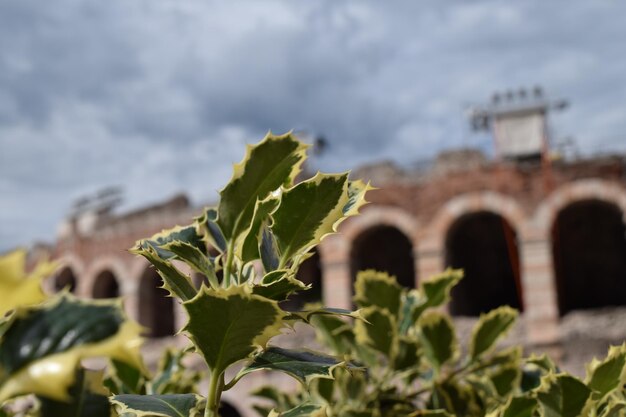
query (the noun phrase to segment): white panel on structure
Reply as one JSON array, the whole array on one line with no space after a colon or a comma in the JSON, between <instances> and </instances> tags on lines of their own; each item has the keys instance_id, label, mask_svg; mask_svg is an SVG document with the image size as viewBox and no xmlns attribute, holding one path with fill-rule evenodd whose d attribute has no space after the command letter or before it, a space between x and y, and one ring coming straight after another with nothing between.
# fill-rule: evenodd
<instances>
[{"instance_id":1,"label":"white panel on structure","mask_svg":"<svg viewBox=\"0 0 626 417\"><path fill-rule=\"evenodd\" d=\"M527 113L525 114L510 114L498 116L495 120L496 138L498 150L501 155L505 157L514 157L537 154L541 153L543 147L544 129L544 115L541 113Z\"/></svg>"}]
</instances>

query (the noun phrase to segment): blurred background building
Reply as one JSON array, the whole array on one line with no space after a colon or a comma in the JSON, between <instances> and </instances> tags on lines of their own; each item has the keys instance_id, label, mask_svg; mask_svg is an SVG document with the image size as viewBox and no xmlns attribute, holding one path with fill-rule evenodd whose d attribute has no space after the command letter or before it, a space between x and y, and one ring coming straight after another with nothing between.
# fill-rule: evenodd
<instances>
[{"instance_id":1,"label":"blurred background building","mask_svg":"<svg viewBox=\"0 0 626 417\"><path fill-rule=\"evenodd\" d=\"M550 145L549 113L566 108L566 101L547 99L539 88L495 94L489 104L473 106L468 110L469 122L476 131L487 130L493 134L494 157L470 148L445 150L432 161L422 162L415 168L402 168L384 161L357 168L352 178L363 178L381 189L371 192L370 203L360 215L341 224L340 233L326 238L298 274L301 280L313 284L314 289L290 300L290 308L297 308L306 302L320 300L328 306L350 308L353 282L357 271L368 268L390 271L404 287L412 287L447 267L464 268L466 277L453 291L450 311L466 334L477 315L504 304L521 310L521 321L512 340L523 343L529 350L549 350L560 355L564 366L574 367L605 351L609 343L620 343L626 336L626 329L615 320L626 317L626 156L614 155L578 158ZM186 321L182 309L158 287L160 278L144 259L126 252L137 240L174 225L188 223L202 208L192 206L184 194L125 214L116 212L122 191L111 187L77 202L71 214L61 223L57 240L50 250L65 266L49 284L57 290L67 287L80 296L99 298L124 296L127 312L148 329L149 347L172 341L175 330ZM246 390L267 378L259 374L237 389ZM325 140L317 140L318 150L326 145ZM239 403L244 414L249 404ZM193 276L198 286L203 277ZM276 384L289 384L277 377ZM311 338L305 330L299 337Z\"/></svg>"}]
</instances>

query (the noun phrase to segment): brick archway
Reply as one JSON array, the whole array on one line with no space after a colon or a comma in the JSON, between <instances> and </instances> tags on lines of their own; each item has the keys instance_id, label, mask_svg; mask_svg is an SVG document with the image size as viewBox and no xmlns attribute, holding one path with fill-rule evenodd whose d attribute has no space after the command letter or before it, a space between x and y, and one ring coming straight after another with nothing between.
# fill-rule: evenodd
<instances>
[{"instance_id":1,"label":"brick archway","mask_svg":"<svg viewBox=\"0 0 626 417\"><path fill-rule=\"evenodd\" d=\"M559 213L567 206L579 201L590 200L597 200L612 204L620 208L623 214L623 218L626 223L626 190L616 183L598 179L588 179L577 181L563 185L549 195L538 207L535 213L534 217L537 229L545 239L550 240L550 233L552 225Z\"/></svg>"}]
</instances>

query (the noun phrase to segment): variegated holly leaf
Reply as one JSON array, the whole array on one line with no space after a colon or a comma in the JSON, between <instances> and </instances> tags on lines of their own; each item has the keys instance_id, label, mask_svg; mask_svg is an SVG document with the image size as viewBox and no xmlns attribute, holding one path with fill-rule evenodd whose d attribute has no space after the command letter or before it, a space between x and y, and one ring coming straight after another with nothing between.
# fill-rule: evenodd
<instances>
[{"instance_id":1,"label":"variegated holly leaf","mask_svg":"<svg viewBox=\"0 0 626 417\"><path fill-rule=\"evenodd\" d=\"M154 247L148 244L144 247L140 246L130 251L145 257L154 267L163 280L163 288L168 291L170 295L179 297L183 301L189 300L195 296L197 292L190 277L184 274L179 270L168 260L162 258Z\"/></svg>"},{"instance_id":2,"label":"variegated holly leaf","mask_svg":"<svg viewBox=\"0 0 626 417\"><path fill-rule=\"evenodd\" d=\"M177 394L195 392L197 384L201 378L201 373L183 364L183 359L188 352L188 349L174 349L170 348L165 350L163 355L159 362L159 365L154 377L150 382L150 392L156 394Z\"/></svg>"},{"instance_id":3,"label":"variegated holly leaf","mask_svg":"<svg viewBox=\"0 0 626 417\"><path fill-rule=\"evenodd\" d=\"M74 384L69 389L69 394L71 398L70 402L50 399L43 397L38 397L40 405L40 417L110 417L111 413L111 407L108 399L109 393L103 386L102 377L102 372L98 371L79 369L76 375Z\"/></svg>"},{"instance_id":4,"label":"variegated holly leaf","mask_svg":"<svg viewBox=\"0 0 626 417\"><path fill-rule=\"evenodd\" d=\"M214 288L219 287L219 283L214 262L214 260L199 249L186 242L178 241L172 241L161 247L163 249L175 254L178 259L184 262L195 271L203 275L207 278L209 284Z\"/></svg>"},{"instance_id":5,"label":"variegated holly leaf","mask_svg":"<svg viewBox=\"0 0 626 417\"><path fill-rule=\"evenodd\" d=\"M577 417L582 415L586 407L592 391L582 382L575 377L565 374L556 375L551 374L542 379L540 388L537 390L536 395L541 411L541 417Z\"/></svg>"},{"instance_id":6,"label":"variegated holly leaf","mask_svg":"<svg viewBox=\"0 0 626 417\"><path fill-rule=\"evenodd\" d=\"M426 280L420 282L418 293L420 296L413 311L413 323L415 323L426 309L440 306L446 303L450 300L450 290L463 278L463 271L458 269L456 270L448 268L444 272Z\"/></svg>"},{"instance_id":7,"label":"variegated holly leaf","mask_svg":"<svg viewBox=\"0 0 626 417\"><path fill-rule=\"evenodd\" d=\"M75 381L75 370L82 359L103 356L130 363L137 367L142 367L139 351L141 342L139 325L126 319L119 301L112 300L85 301L77 299L68 294L63 294L37 307L21 307L15 310L9 327L4 334L0 348L0 401L25 393L32 393L61 401L69 399L68 389Z\"/></svg>"},{"instance_id":8,"label":"variegated holly leaf","mask_svg":"<svg viewBox=\"0 0 626 417\"><path fill-rule=\"evenodd\" d=\"M206 207L201 216L194 218L195 221L198 226L200 231L203 236L203 241L211 247L223 254L227 248L227 242L217 222L218 215L217 208L213 207Z\"/></svg>"},{"instance_id":9,"label":"variegated holly leaf","mask_svg":"<svg viewBox=\"0 0 626 417\"><path fill-rule=\"evenodd\" d=\"M355 337L352 330L353 326L349 323L337 316L327 315L316 315L311 318L311 323L315 328L318 341L327 347L331 349L332 353L339 355L345 355L349 353L354 345L355 341Z\"/></svg>"},{"instance_id":10,"label":"variegated holly leaf","mask_svg":"<svg viewBox=\"0 0 626 417\"><path fill-rule=\"evenodd\" d=\"M285 267L286 265L281 265L281 248L279 247L279 243L276 237L272 232L268 224L270 222L266 221L261 225L261 229L259 233L259 252L264 271L268 273Z\"/></svg>"},{"instance_id":11,"label":"variegated holly leaf","mask_svg":"<svg viewBox=\"0 0 626 417\"><path fill-rule=\"evenodd\" d=\"M535 410L537 407L537 402L536 398L528 396L522 396L518 397L511 397L506 404L489 413L486 417L533 417L535 414Z\"/></svg>"},{"instance_id":12,"label":"variegated holly leaf","mask_svg":"<svg viewBox=\"0 0 626 417\"><path fill-rule=\"evenodd\" d=\"M264 224L268 221L270 215L276 208L281 201L277 198L273 198L271 196L261 201L257 201L254 212L253 219L248 229L243 235L243 243L238 245L237 248L240 257L243 262L247 262L259 259L260 255L259 250L260 243L259 242L260 233Z\"/></svg>"},{"instance_id":13,"label":"variegated holly leaf","mask_svg":"<svg viewBox=\"0 0 626 417\"><path fill-rule=\"evenodd\" d=\"M280 333L282 325L282 312L275 301L249 293L247 286L233 286L228 288L215 290L203 287L193 299L182 303L189 316L189 320L184 329L187 333L213 373L221 374L228 366L246 358L256 350L264 347L270 338Z\"/></svg>"},{"instance_id":14,"label":"variegated holly leaf","mask_svg":"<svg viewBox=\"0 0 626 417\"><path fill-rule=\"evenodd\" d=\"M614 346L610 347L607 357L601 361L594 358L587 366L587 372L586 383L594 392L592 396L596 399L600 399L617 389L624 386L626 382L626 343L619 346Z\"/></svg>"},{"instance_id":15,"label":"variegated holly leaf","mask_svg":"<svg viewBox=\"0 0 626 417\"><path fill-rule=\"evenodd\" d=\"M485 314L481 314L479 320L473 328L470 345L469 353L472 360L476 360L493 349L497 341L506 335L515 323L518 314L517 311L507 306L501 306Z\"/></svg>"},{"instance_id":16,"label":"variegated holly leaf","mask_svg":"<svg viewBox=\"0 0 626 417\"><path fill-rule=\"evenodd\" d=\"M374 270L366 270L358 273L356 278L354 302L361 308L376 306L382 309L385 309L395 317L398 317L400 308L403 290L401 286L397 283L396 279L384 272L378 272Z\"/></svg>"},{"instance_id":17,"label":"variegated holly leaf","mask_svg":"<svg viewBox=\"0 0 626 417\"><path fill-rule=\"evenodd\" d=\"M347 184L348 186L347 174L324 174L318 173L316 176L293 187L283 191L279 207L273 212L271 230L276 240L280 257L278 269L285 267L290 260L300 253L304 253L320 242L323 237L336 231L336 227L345 217L342 209L348 202Z\"/></svg>"},{"instance_id":18,"label":"variegated holly leaf","mask_svg":"<svg viewBox=\"0 0 626 417\"><path fill-rule=\"evenodd\" d=\"M311 288L295 278L293 272L286 270L277 270L269 273L264 276L259 283L252 288L252 293L277 301L282 301L288 298L292 293L307 290Z\"/></svg>"},{"instance_id":19,"label":"variegated holly leaf","mask_svg":"<svg viewBox=\"0 0 626 417\"><path fill-rule=\"evenodd\" d=\"M307 146L298 141L289 133L285 135L278 136L268 133L264 140L256 145L247 147L246 155L242 161L234 166L234 173L229 183L220 193L221 199L217 209L218 215L217 222L226 241L233 242L250 227L257 201L265 199L269 194L283 186L291 186L304 160Z\"/></svg>"},{"instance_id":20,"label":"variegated holly leaf","mask_svg":"<svg viewBox=\"0 0 626 417\"><path fill-rule=\"evenodd\" d=\"M499 367L489 373L489 377L497 393L501 397L505 397L518 387L521 379L521 370L519 366L513 365Z\"/></svg>"},{"instance_id":21,"label":"variegated holly leaf","mask_svg":"<svg viewBox=\"0 0 626 417\"><path fill-rule=\"evenodd\" d=\"M140 395L122 394L111 397L111 401L115 408L118 414L131 413L136 417L200 417L204 411L205 399L195 394L179 394L157 395Z\"/></svg>"},{"instance_id":22,"label":"variegated holly leaf","mask_svg":"<svg viewBox=\"0 0 626 417\"><path fill-rule=\"evenodd\" d=\"M424 354L434 368L438 372L442 366L453 359L458 351L458 342L455 335L454 328L448 316L436 311L433 311L421 316L418 324L420 332L420 338Z\"/></svg>"},{"instance_id":23,"label":"variegated holly leaf","mask_svg":"<svg viewBox=\"0 0 626 417\"><path fill-rule=\"evenodd\" d=\"M195 225L188 226L176 226L172 228L163 230L149 238L138 241L135 246L134 252L138 254L141 249L145 250L150 247L154 248L159 257L165 260L179 258L176 254L163 247L173 242L180 242L185 243L203 253L207 252L205 244L202 240L202 236L198 233Z\"/></svg>"},{"instance_id":24,"label":"variegated holly leaf","mask_svg":"<svg viewBox=\"0 0 626 417\"><path fill-rule=\"evenodd\" d=\"M333 357L310 351L301 349L285 349L277 347L270 347L254 357L251 363L247 364L238 374L237 379L257 370L272 370L284 372L293 377L303 384L308 384L312 379L321 378L333 379L332 373L335 368L339 366L349 366L344 362L340 361Z\"/></svg>"},{"instance_id":25,"label":"variegated holly leaf","mask_svg":"<svg viewBox=\"0 0 626 417\"><path fill-rule=\"evenodd\" d=\"M328 417L324 406L316 404L304 403L296 407L284 412L278 412L273 409L267 417Z\"/></svg>"},{"instance_id":26,"label":"variegated holly leaf","mask_svg":"<svg viewBox=\"0 0 626 417\"><path fill-rule=\"evenodd\" d=\"M290 311L288 315L284 319L287 321L299 320L309 324L313 316L331 316L348 317L360 320L364 320L360 309L355 311L345 309L328 307L314 307L299 311Z\"/></svg>"},{"instance_id":27,"label":"variegated holly leaf","mask_svg":"<svg viewBox=\"0 0 626 417\"><path fill-rule=\"evenodd\" d=\"M346 217L358 215L361 207L368 203L365 198L368 191L375 190L376 188L371 186L369 183L365 183L360 180L356 180L348 182L348 199L342 210Z\"/></svg>"},{"instance_id":28,"label":"variegated holly leaf","mask_svg":"<svg viewBox=\"0 0 626 417\"><path fill-rule=\"evenodd\" d=\"M361 313L365 321L356 321L354 331L357 343L366 345L382 353L388 357L393 358L397 345L397 327L394 318L388 310L373 306L361 309Z\"/></svg>"},{"instance_id":29,"label":"variegated holly leaf","mask_svg":"<svg viewBox=\"0 0 626 417\"><path fill-rule=\"evenodd\" d=\"M448 411L442 410L419 410L410 414L408 417L454 417L454 415L447 412Z\"/></svg>"},{"instance_id":30,"label":"variegated holly leaf","mask_svg":"<svg viewBox=\"0 0 626 417\"><path fill-rule=\"evenodd\" d=\"M51 275L57 267L56 263L43 262L38 264L31 274L26 273L26 258L27 254L25 250L20 249L1 256L0 257L0 317L3 317L7 312L20 306L33 305L44 301L45 297L41 287L43 279Z\"/></svg>"}]
</instances>

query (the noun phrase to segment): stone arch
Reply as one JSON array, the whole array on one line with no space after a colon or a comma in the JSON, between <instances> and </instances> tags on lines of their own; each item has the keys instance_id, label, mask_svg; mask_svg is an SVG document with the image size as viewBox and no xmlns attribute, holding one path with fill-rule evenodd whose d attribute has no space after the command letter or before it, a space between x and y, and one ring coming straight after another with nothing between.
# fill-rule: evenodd
<instances>
[{"instance_id":1,"label":"stone arch","mask_svg":"<svg viewBox=\"0 0 626 417\"><path fill-rule=\"evenodd\" d=\"M519 247L515 230L504 217L491 211L480 210L462 215L452 224L446 234L445 245L445 262L447 266L464 269L465 276L458 285L453 288L450 309L452 315L475 316L506 304L522 311L523 305Z\"/></svg>"},{"instance_id":2,"label":"stone arch","mask_svg":"<svg viewBox=\"0 0 626 417\"><path fill-rule=\"evenodd\" d=\"M227 401L222 400L220 404L219 413L220 417L241 417L242 415L237 409L237 408Z\"/></svg>"},{"instance_id":3,"label":"stone arch","mask_svg":"<svg viewBox=\"0 0 626 417\"><path fill-rule=\"evenodd\" d=\"M570 203L556 213L551 229L552 254L556 283L559 312L562 316L572 310L595 308L610 306L626 305L626 224L624 220L624 211L613 202L597 199L582 199Z\"/></svg>"},{"instance_id":4,"label":"stone arch","mask_svg":"<svg viewBox=\"0 0 626 417\"><path fill-rule=\"evenodd\" d=\"M428 228L428 235L437 242L436 246L443 247L447 233L453 223L463 215L482 211L491 212L497 214L506 220L515 231L522 232L524 229L524 225L526 218L524 212L517 202L512 198L493 191L485 191L483 192L469 193L458 196L448 201L438 212L434 217Z\"/></svg>"},{"instance_id":5,"label":"stone arch","mask_svg":"<svg viewBox=\"0 0 626 417\"><path fill-rule=\"evenodd\" d=\"M168 292L161 288L162 280L154 268L146 267L140 279L138 295L138 320L141 325L147 328L147 335L150 337L164 337L173 335L175 332L175 320L174 303L173 298L168 296Z\"/></svg>"},{"instance_id":6,"label":"stone arch","mask_svg":"<svg viewBox=\"0 0 626 417\"><path fill-rule=\"evenodd\" d=\"M66 266L54 277L54 283L53 288L55 292L61 291L67 288L71 293L75 293L77 285L77 280L73 270L70 266Z\"/></svg>"},{"instance_id":7,"label":"stone arch","mask_svg":"<svg viewBox=\"0 0 626 417\"><path fill-rule=\"evenodd\" d=\"M551 239L551 228L559 212L567 206L578 201L585 200L597 200L607 202L619 207L623 215L624 220L626 223L626 191L623 187L616 183L599 179L587 179L575 181L564 185L554 191L540 204L535 213L534 219L537 227L546 239Z\"/></svg>"},{"instance_id":8,"label":"stone arch","mask_svg":"<svg viewBox=\"0 0 626 417\"><path fill-rule=\"evenodd\" d=\"M97 299L104 298L116 298L120 296L120 287L117 278L111 270L105 269L97 274L94 280L92 290L92 297Z\"/></svg>"},{"instance_id":9,"label":"stone arch","mask_svg":"<svg viewBox=\"0 0 626 417\"><path fill-rule=\"evenodd\" d=\"M359 270L370 269L382 270L396 276L400 283L411 288L416 287L417 275L415 241L418 229L418 223L412 215L400 208L388 206L368 206L360 216L349 219L341 230L343 237L348 244L347 260L350 268L350 275L354 281L356 274ZM381 242L388 242L384 245L380 245Z\"/></svg>"}]
</instances>

